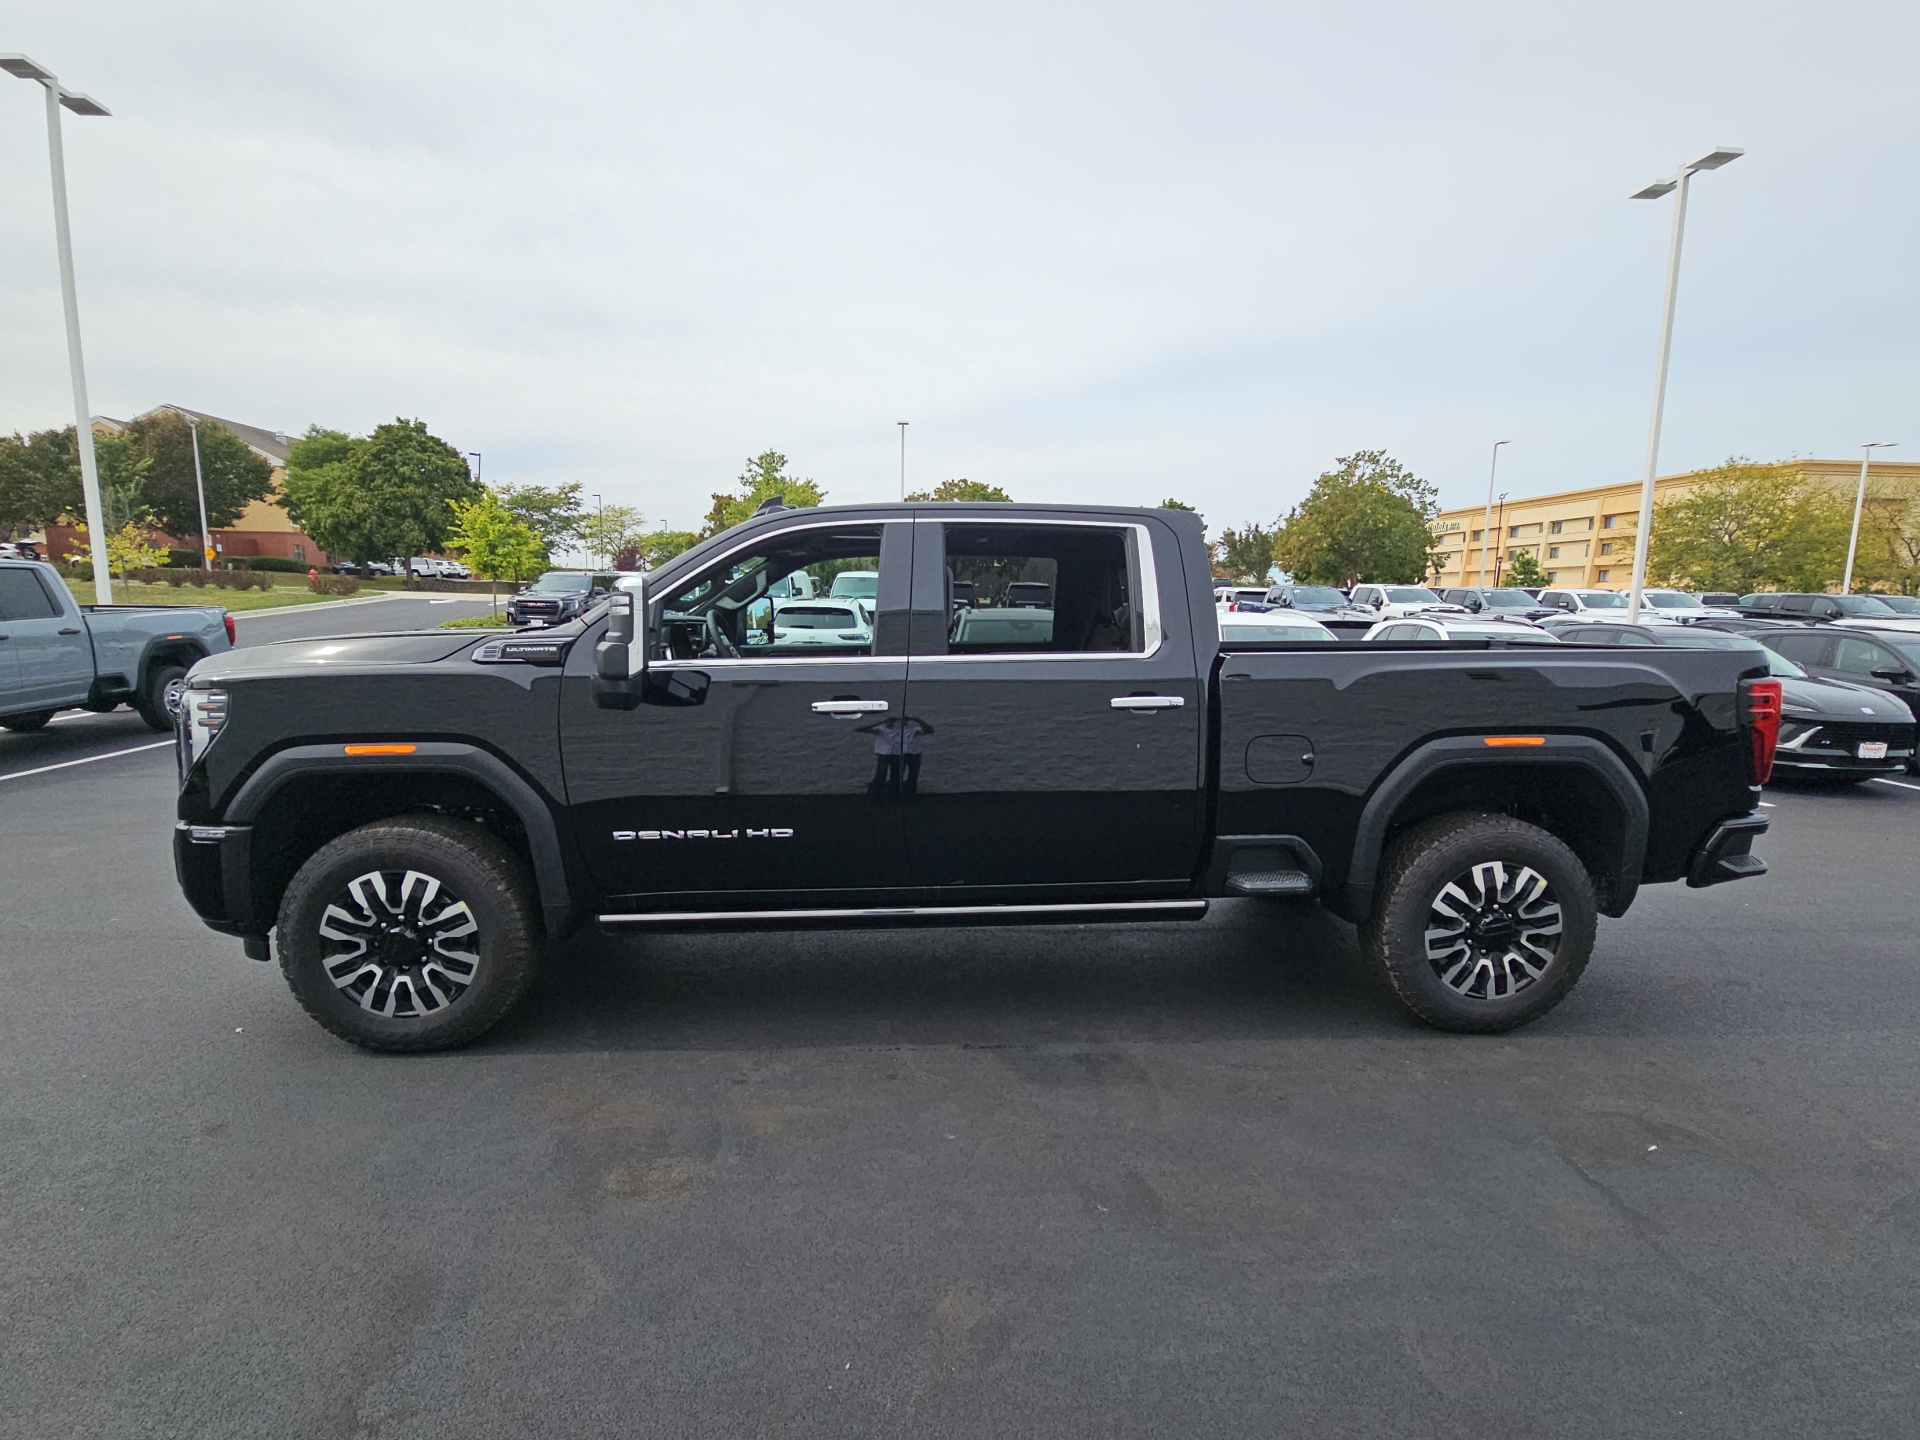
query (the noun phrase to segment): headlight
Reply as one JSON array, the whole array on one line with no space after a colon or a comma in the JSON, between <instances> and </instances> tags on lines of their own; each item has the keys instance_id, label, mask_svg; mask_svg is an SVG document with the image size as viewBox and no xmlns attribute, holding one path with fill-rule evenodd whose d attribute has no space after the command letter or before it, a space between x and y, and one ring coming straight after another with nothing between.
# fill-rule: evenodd
<instances>
[{"instance_id":1,"label":"headlight","mask_svg":"<svg viewBox=\"0 0 1920 1440\"><path fill-rule=\"evenodd\" d=\"M182 774L191 768L217 738L227 717L229 693L220 689L190 689L184 691L178 725Z\"/></svg>"}]
</instances>

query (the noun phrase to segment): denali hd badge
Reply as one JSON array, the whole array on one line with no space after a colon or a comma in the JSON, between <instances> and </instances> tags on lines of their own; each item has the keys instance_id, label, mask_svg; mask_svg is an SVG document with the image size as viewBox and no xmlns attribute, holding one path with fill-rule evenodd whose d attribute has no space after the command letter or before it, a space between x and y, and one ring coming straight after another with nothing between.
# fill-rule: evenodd
<instances>
[{"instance_id":1,"label":"denali hd badge","mask_svg":"<svg viewBox=\"0 0 1920 1440\"><path fill-rule=\"evenodd\" d=\"M617 830L611 833L614 841L707 840L761 839L791 839L795 833L791 828L736 828L727 830L694 829L672 830Z\"/></svg>"}]
</instances>

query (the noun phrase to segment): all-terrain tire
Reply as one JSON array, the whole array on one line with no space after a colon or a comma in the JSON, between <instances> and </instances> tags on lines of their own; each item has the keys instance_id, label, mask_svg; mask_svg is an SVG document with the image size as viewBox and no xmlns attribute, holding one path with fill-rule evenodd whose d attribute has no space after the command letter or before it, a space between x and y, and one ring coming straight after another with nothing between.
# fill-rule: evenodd
<instances>
[{"instance_id":1,"label":"all-terrain tire","mask_svg":"<svg viewBox=\"0 0 1920 1440\"><path fill-rule=\"evenodd\" d=\"M406 816L365 825L328 842L300 867L281 900L275 935L275 951L290 988L311 1017L330 1033L368 1050L422 1053L467 1044L487 1032L516 1006L536 976L544 941L532 882L514 850L477 823L437 816Z\"/></svg>"},{"instance_id":2,"label":"all-terrain tire","mask_svg":"<svg viewBox=\"0 0 1920 1440\"><path fill-rule=\"evenodd\" d=\"M134 699L133 707L147 725L157 731L169 731L174 728L173 697L181 685L187 672L184 666L177 664L161 664L154 667L141 691Z\"/></svg>"},{"instance_id":3,"label":"all-terrain tire","mask_svg":"<svg viewBox=\"0 0 1920 1440\"><path fill-rule=\"evenodd\" d=\"M0 717L0 727L10 731L24 733L38 731L47 725L56 712L51 710L22 713Z\"/></svg>"},{"instance_id":4,"label":"all-terrain tire","mask_svg":"<svg viewBox=\"0 0 1920 1440\"><path fill-rule=\"evenodd\" d=\"M1362 948L1398 999L1422 1021L1449 1031L1487 1033L1510 1030L1546 1014L1570 992L1591 957L1597 926L1597 907L1591 878L1574 851L1548 832L1505 815L1463 812L1434 817L1401 834L1387 850L1373 912L1360 929Z\"/></svg>"}]
</instances>

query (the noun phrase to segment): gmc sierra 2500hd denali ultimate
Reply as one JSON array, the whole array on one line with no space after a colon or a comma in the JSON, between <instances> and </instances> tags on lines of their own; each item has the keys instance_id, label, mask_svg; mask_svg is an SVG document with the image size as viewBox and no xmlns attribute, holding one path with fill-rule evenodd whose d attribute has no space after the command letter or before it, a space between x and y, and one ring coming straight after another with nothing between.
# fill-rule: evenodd
<instances>
[{"instance_id":1,"label":"gmc sierra 2500hd denali ultimate","mask_svg":"<svg viewBox=\"0 0 1920 1440\"><path fill-rule=\"evenodd\" d=\"M1759 651L1554 645L1222 642L1200 519L1170 510L943 504L801 509L772 505L561 626L509 634L426 633L285 642L208 658L191 671L179 725L178 877L193 908L261 960L276 954L298 999L326 1029L370 1049L427 1050L473 1040L508 1012L531 982L542 946L586 922L612 930L1197 919L1218 896L1314 897L1360 927L1364 951L1415 1015L1449 1030L1501 1031L1545 1013L1588 963L1598 914L1621 915L1645 882L1709 884L1764 872L1749 846L1767 823L1755 806L1777 729L1780 691ZM847 570L876 574L872 624L830 642L783 643L784 578L801 570L819 595ZM969 584L975 595L1042 594L1048 603L992 612L955 603Z\"/></svg>"}]
</instances>

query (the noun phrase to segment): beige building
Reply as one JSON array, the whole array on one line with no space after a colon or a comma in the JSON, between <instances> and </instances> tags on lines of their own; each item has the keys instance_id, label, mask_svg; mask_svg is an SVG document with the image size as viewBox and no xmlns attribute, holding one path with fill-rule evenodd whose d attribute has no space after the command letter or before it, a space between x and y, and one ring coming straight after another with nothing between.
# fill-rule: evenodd
<instances>
[{"instance_id":1,"label":"beige building","mask_svg":"<svg viewBox=\"0 0 1920 1440\"><path fill-rule=\"evenodd\" d=\"M1439 551L1436 587L1479 585L1484 550L1487 585L1493 585L1520 550L1531 552L1551 584L1568 587L1624 589L1630 585L1640 490L1638 481L1495 502L1492 545L1483 542L1485 503L1442 511L1432 528ZM1858 460L1808 460L1797 462L1804 472L1843 491L1850 502L1860 476ZM1692 490L1702 472L1687 472L1657 478L1655 507ZM1872 477L1920 480L1920 464L1874 460Z\"/></svg>"}]
</instances>

